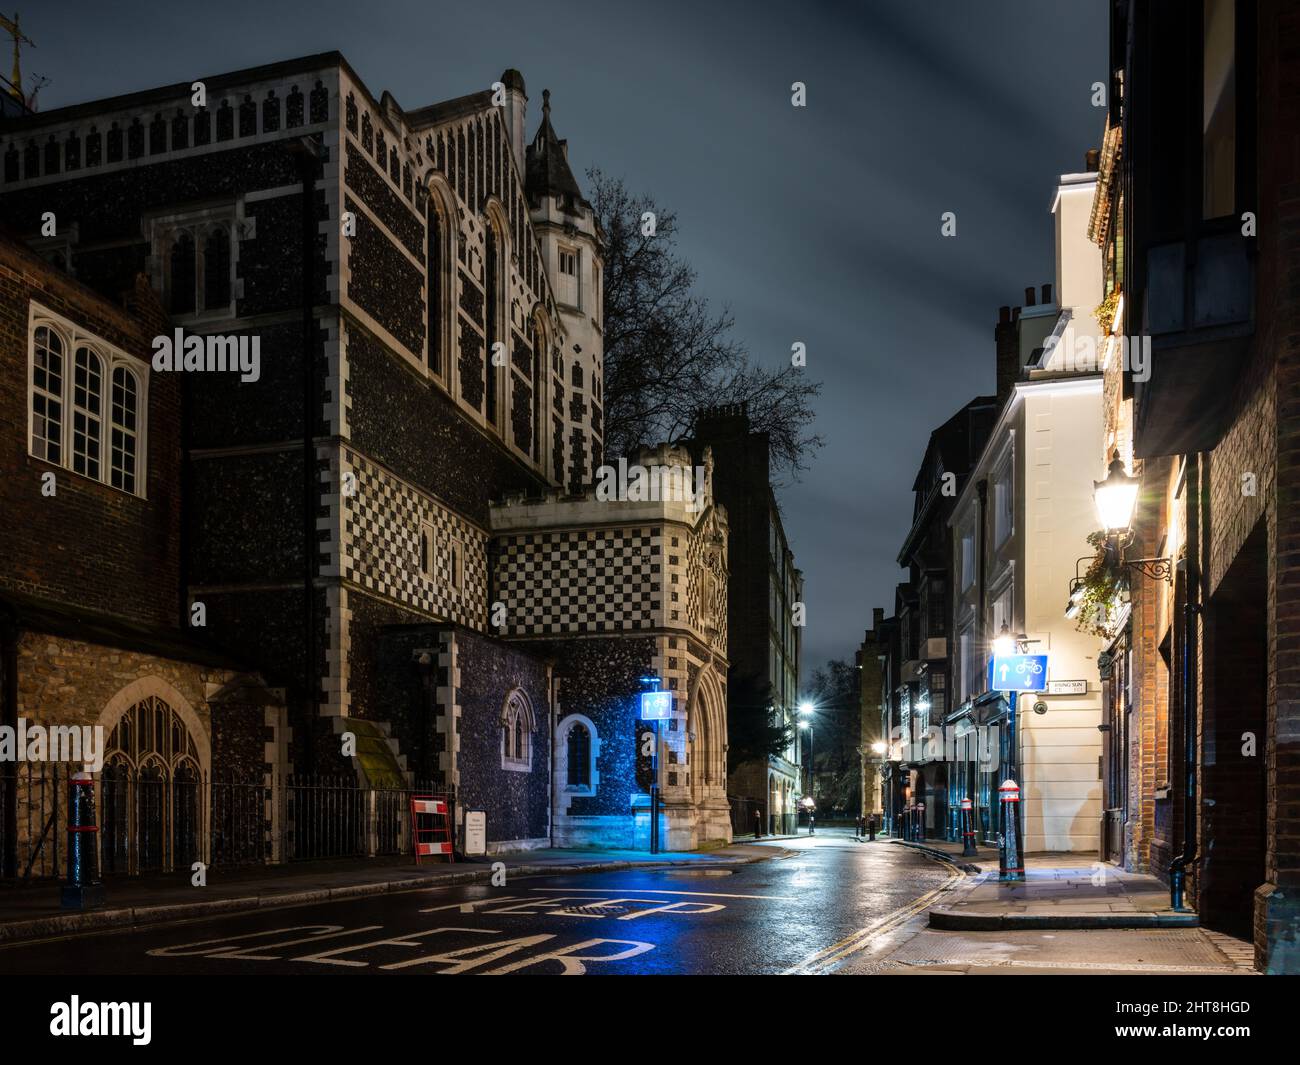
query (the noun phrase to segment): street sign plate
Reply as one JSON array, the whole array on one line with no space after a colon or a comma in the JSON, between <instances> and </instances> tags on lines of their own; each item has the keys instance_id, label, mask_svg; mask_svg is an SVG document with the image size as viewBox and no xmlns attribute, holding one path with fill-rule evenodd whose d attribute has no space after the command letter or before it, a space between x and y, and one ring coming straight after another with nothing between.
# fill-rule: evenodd
<instances>
[{"instance_id":1,"label":"street sign plate","mask_svg":"<svg viewBox=\"0 0 1300 1065\"><path fill-rule=\"evenodd\" d=\"M468 855L482 855L486 853L486 813L482 811L466 811L464 826L465 831L464 846L464 853Z\"/></svg>"},{"instance_id":2,"label":"street sign plate","mask_svg":"<svg viewBox=\"0 0 1300 1065\"><path fill-rule=\"evenodd\" d=\"M673 693L669 691L652 691L640 693L640 719L645 720L670 720L673 715Z\"/></svg>"},{"instance_id":3,"label":"street sign plate","mask_svg":"<svg viewBox=\"0 0 1300 1065\"><path fill-rule=\"evenodd\" d=\"M1057 695L1083 695L1088 693L1088 682L1084 680L1053 680L1048 683L1048 694Z\"/></svg>"},{"instance_id":4,"label":"street sign plate","mask_svg":"<svg viewBox=\"0 0 1300 1065\"><path fill-rule=\"evenodd\" d=\"M1044 690L1047 686L1047 671L1048 655L992 655L989 662L988 685L991 690L1035 692Z\"/></svg>"}]
</instances>

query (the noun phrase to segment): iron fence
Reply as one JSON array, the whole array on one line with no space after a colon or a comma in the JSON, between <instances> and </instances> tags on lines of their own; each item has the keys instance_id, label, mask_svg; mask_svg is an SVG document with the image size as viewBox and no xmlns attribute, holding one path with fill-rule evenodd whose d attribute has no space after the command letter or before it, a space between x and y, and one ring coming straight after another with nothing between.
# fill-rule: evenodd
<instances>
[{"instance_id":1,"label":"iron fence","mask_svg":"<svg viewBox=\"0 0 1300 1065\"><path fill-rule=\"evenodd\" d=\"M159 765L139 770L109 765L96 779L97 837L101 872L106 876L136 875L190 868L195 861L223 867L328 859L395 857L412 854L410 800L415 794L445 799L454 825L455 797L446 788L422 784L400 787L366 787L347 777L293 776L256 781L227 778L214 780L183 768L169 774ZM66 799L71 768L58 763L20 763L0 777L0 879L18 881L62 876L66 846Z\"/></svg>"}]
</instances>

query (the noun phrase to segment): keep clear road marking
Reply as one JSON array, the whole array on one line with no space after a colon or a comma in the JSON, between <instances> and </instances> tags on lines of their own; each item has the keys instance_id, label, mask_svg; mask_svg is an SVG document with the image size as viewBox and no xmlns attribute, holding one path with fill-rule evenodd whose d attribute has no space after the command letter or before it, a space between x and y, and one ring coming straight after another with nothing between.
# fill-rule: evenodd
<instances>
[{"instance_id":1,"label":"keep clear road marking","mask_svg":"<svg viewBox=\"0 0 1300 1065\"><path fill-rule=\"evenodd\" d=\"M837 943L812 954L782 975L814 975L827 972L850 955L867 947L874 939L896 928L929 907L932 902L965 878L961 871L954 871L945 883Z\"/></svg>"},{"instance_id":2,"label":"keep clear road marking","mask_svg":"<svg viewBox=\"0 0 1300 1065\"><path fill-rule=\"evenodd\" d=\"M262 952L375 930L383 926L366 926L350 929L335 925L301 925L148 950L146 955L172 958L204 956L208 958L271 961L280 960L361 968L373 966L382 970L396 970L433 963L447 966L438 975L460 974L558 938L553 934L541 934L495 941L386 964L342 958L338 955L379 947L421 947L423 938L449 933L498 936L501 931L475 928L437 928L420 932L401 933L396 936L311 953L287 959L275 954L255 953L242 946L229 946L250 940L301 932L309 935L255 945ZM527 956L487 971L482 975L503 975L548 962L558 963L564 975L584 975L589 963L623 961L655 949L655 944L623 939L594 938ZM611 954L579 954L585 950L606 945L622 948Z\"/></svg>"},{"instance_id":3,"label":"keep clear road marking","mask_svg":"<svg viewBox=\"0 0 1300 1065\"><path fill-rule=\"evenodd\" d=\"M784 901L799 901L799 896L775 896L744 894L734 894L715 892L695 892L638 888L633 889L621 888L532 888L533 892L554 892L566 894L576 892L616 893L622 891L635 891L644 894L658 894L684 896L715 897L739 899L750 899Z\"/></svg>"}]
</instances>

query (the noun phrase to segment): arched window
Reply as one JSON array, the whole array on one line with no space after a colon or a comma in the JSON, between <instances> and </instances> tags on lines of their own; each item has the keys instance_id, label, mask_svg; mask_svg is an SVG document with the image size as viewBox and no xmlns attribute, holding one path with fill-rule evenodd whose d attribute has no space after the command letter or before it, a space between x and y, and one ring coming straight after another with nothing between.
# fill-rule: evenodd
<instances>
[{"instance_id":1,"label":"arched window","mask_svg":"<svg viewBox=\"0 0 1300 1065\"><path fill-rule=\"evenodd\" d=\"M499 312L498 293L501 243L494 225L488 224L486 234L485 279L486 295L486 344L487 356L486 379L486 411L489 422L494 425L499 425L498 382L499 378L495 346L500 340L497 320Z\"/></svg>"},{"instance_id":2,"label":"arched window","mask_svg":"<svg viewBox=\"0 0 1300 1065\"><path fill-rule=\"evenodd\" d=\"M188 231L180 231L175 236L170 249L169 293L170 309L173 314L182 314L193 313L196 308L196 284L195 251L193 238Z\"/></svg>"},{"instance_id":3,"label":"arched window","mask_svg":"<svg viewBox=\"0 0 1300 1065\"><path fill-rule=\"evenodd\" d=\"M532 744L532 732L535 724L530 702L521 690L516 689L507 698L502 714L502 768L515 771L527 771L531 770Z\"/></svg>"},{"instance_id":4,"label":"arched window","mask_svg":"<svg viewBox=\"0 0 1300 1065\"><path fill-rule=\"evenodd\" d=\"M436 375L443 376L443 284L445 224L438 207L435 196L430 195L427 206L427 325L428 360L429 368Z\"/></svg>"},{"instance_id":5,"label":"arched window","mask_svg":"<svg viewBox=\"0 0 1300 1065\"><path fill-rule=\"evenodd\" d=\"M72 463L74 472L96 479L100 478L103 395L103 361L91 348L81 346L75 351L72 414Z\"/></svg>"},{"instance_id":6,"label":"arched window","mask_svg":"<svg viewBox=\"0 0 1300 1065\"><path fill-rule=\"evenodd\" d=\"M123 366L113 369L111 399L110 465L111 485L134 494L136 486L136 463L138 432L138 391L135 375Z\"/></svg>"},{"instance_id":7,"label":"arched window","mask_svg":"<svg viewBox=\"0 0 1300 1065\"><path fill-rule=\"evenodd\" d=\"M161 698L152 695L131 706L116 723L105 748L105 766L101 782L104 809L101 830L105 872L130 873L187 866L199 857L199 820L201 779L198 754L193 737L175 710Z\"/></svg>"},{"instance_id":8,"label":"arched window","mask_svg":"<svg viewBox=\"0 0 1300 1065\"><path fill-rule=\"evenodd\" d=\"M577 787L589 787L591 782L590 762L591 758L591 736L586 726L579 722L574 722L569 729L566 743L567 765L567 785Z\"/></svg>"},{"instance_id":9,"label":"arched window","mask_svg":"<svg viewBox=\"0 0 1300 1065\"><path fill-rule=\"evenodd\" d=\"M145 459L148 363L117 348L70 321L33 303L30 307L28 400L31 429L29 452L34 457L133 494L141 494Z\"/></svg>"},{"instance_id":10,"label":"arched window","mask_svg":"<svg viewBox=\"0 0 1300 1065\"><path fill-rule=\"evenodd\" d=\"M32 454L57 465L62 462L62 448L64 372L65 347L62 338L49 327L41 326L35 330L32 381Z\"/></svg>"},{"instance_id":11,"label":"arched window","mask_svg":"<svg viewBox=\"0 0 1300 1065\"><path fill-rule=\"evenodd\" d=\"M228 307L231 301L231 259L230 236L227 228L223 225L214 227L208 232L204 249L204 307L208 312Z\"/></svg>"}]
</instances>

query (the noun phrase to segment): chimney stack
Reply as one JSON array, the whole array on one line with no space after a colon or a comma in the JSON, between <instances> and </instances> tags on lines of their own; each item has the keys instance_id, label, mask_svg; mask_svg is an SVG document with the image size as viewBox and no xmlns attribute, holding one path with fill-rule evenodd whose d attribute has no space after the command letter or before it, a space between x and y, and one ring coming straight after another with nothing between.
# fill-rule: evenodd
<instances>
[{"instance_id":1,"label":"chimney stack","mask_svg":"<svg viewBox=\"0 0 1300 1065\"><path fill-rule=\"evenodd\" d=\"M1094 173L1099 171L1100 149L1090 149L1086 152L1085 159L1086 172Z\"/></svg>"},{"instance_id":2,"label":"chimney stack","mask_svg":"<svg viewBox=\"0 0 1300 1065\"><path fill-rule=\"evenodd\" d=\"M1041 304L1045 306L1050 306L1052 302L1052 283L1042 284L1041 291Z\"/></svg>"},{"instance_id":3,"label":"chimney stack","mask_svg":"<svg viewBox=\"0 0 1300 1065\"><path fill-rule=\"evenodd\" d=\"M1034 286L1030 286L1025 289L1025 299L1024 306L1029 307L1035 306L1035 301L1036 291Z\"/></svg>"}]
</instances>

